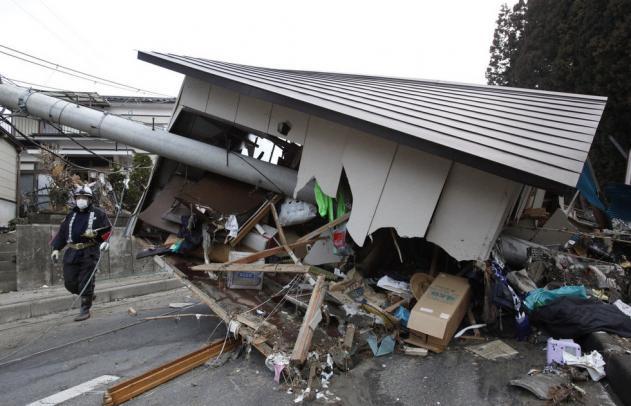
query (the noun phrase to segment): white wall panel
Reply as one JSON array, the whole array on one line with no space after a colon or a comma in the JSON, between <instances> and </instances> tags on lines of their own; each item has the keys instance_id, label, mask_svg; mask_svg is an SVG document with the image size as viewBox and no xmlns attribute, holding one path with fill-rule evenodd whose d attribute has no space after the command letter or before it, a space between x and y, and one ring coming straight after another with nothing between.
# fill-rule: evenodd
<instances>
[{"instance_id":1,"label":"white wall panel","mask_svg":"<svg viewBox=\"0 0 631 406\"><path fill-rule=\"evenodd\" d=\"M435 243L457 260L486 260L503 223L507 212L515 201L521 187L518 183L457 163L451 169L427 234L427 240Z\"/></svg>"},{"instance_id":2,"label":"white wall panel","mask_svg":"<svg viewBox=\"0 0 631 406\"><path fill-rule=\"evenodd\" d=\"M424 237L449 172L451 161L399 144L382 195L369 231L371 233L382 227L394 227L400 237Z\"/></svg>"},{"instance_id":3,"label":"white wall panel","mask_svg":"<svg viewBox=\"0 0 631 406\"><path fill-rule=\"evenodd\" d=\"M198 111L204 112L209 98L210 87L210 83L188 76L187 75L183 81L179 104Z\"/></svg>"},{"instance_id":4,"label":"white wall panel","mask_svg":"<svg viewBox=\"0 0 631 406\"><path fill-rule=\"evenodd\" d=\"M272 108L271 118L267 132L269 134L284 138L290 141L303 145L305 141L309 120L309 115L296 110L275 104ZM277 130L278 124L285 121L289 122L291 126L290 132L286 135L280 134Z\"/></svg>"},{"instance_id":5,"label":"white wall panel","mask_svg":"<svg viewBox=\"0 0 631 406\"><path fill-rule=\"evenodd\" d=\"M272 104L266 101L248 96L240 95L235 122L247 128L259 131L263 133L267 132L269 126Z\"/></svg>"},{"instance_id":6,"label":"white wall panel","mask_svg":"<svg viewBox=\"0 0 631 406\"><path fill-rule=\"evenodd\" d=\"M380 200L397 145L393 142L351 129L348 135L342 161L349 183L353 197L353 206L351 216L347 225L347 229L353 239L358 245L362 246L368 233Z\"/></svg>"},{"instance_id":7,"label":"white wall panel","mask_svg":"<svg viewBox=\"0 0 631 406\"><path fill-rule=\"evenodd\" d=\"M239 99L239 94L228 89L218 86L212 86L205 112L213 116L232 122L235 121Z\"/></svg>"},{"instance_id":8,"label":"white wall panel","mask_svg":"<svg viewBox=\"0 0 631 406\"><path fill-rule=\"evenodd\" d=\"M342 158L349 130L348 128L332 122L312 116L310 120L306 139L304 144L300 166L298 172L297 183L294 195L304 187L312 178L316 178L323 192L330 196L336 196L342 169Z\"/></svg>"}]
</instances>

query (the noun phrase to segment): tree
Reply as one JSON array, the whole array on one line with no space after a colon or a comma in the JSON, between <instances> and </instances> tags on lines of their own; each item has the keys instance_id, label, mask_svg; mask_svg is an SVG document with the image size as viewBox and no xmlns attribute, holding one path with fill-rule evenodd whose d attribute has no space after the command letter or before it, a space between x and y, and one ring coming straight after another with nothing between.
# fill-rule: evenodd
<instances>
[{"instance_id":1,"label":"tree","mask_svg":"<svg viewBox=\"0 0 631 406\"><path fill-rule=\"evenodd\" d=\"M523 0L519 0L512 10L505 3L501 5L499 14L496 22L497 26L494 32L492 44L490 48L491 58L485 74L488 84L495 85L506 86L510 84L511 68L511 61L514 59L524 32L525 24L524 16L526 11L526 5Z\"/></svg>"},{"instance_id":2,"label":"tree","mask_svg":"<svg viewBox=\"0 0 631 406\"><path fill-rule=\"evenodd\" d=\"M507 41L498 43L504 47L497 51L492 50L496 43L494 35L489 69L494 69L494 52L505 55L507 62L497 78L487 76L490 84L494 84L566 92L608 96L608 101L590 153L590 158L600 182L619 181L624 177L625 162L607 139L611 134L628 150L631 146L631 0L529 0L522 19L515 15L515 8L504 18L523 22L523 36L517 38L515 50ZM504 30L498 21L497 30Z\"/></svg>"}]
</instances>

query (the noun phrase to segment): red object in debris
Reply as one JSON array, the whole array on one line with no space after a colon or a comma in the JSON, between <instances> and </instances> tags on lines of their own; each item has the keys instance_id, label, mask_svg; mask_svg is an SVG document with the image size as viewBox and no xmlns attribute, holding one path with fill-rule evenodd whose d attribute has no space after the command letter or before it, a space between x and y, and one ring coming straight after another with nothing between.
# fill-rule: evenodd
<instances>
[{"instance_id":1,"label":"red object in debris","mask_svg":"<svg viewBox=\"0 0 631 406\"><path fill-rule=\"evenodd\" d=\"M341 230L335 230L333 233L333 243L336 248L341 249L345 248L346 246L346 230L345 228Z\"/></svg>"}]
</instances>

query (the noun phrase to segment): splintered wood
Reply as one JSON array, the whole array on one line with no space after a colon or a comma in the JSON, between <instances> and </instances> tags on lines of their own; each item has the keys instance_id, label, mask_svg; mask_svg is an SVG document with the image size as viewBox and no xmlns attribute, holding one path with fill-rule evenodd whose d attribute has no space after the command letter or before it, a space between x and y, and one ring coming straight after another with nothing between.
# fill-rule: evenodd
<instances>
[{"instance_id":1,"label":"splintered wood","mask_svg":"<svg viewBox=\"0 0 631 406\"><path fill-rule=\"evenodd\" d=\"M278 272L283 273L307 273L309 270L309 266L290 264L231 264L211 263L209 264L205 264L194 266L190 270L197 271L201 271L205 272L209 271L236 272L259 272L274 273Z\"/></svg>"},{"instance_id":2,"label":"splintered wood","mask_svg":"<svg viewBox=\"0 0 631 406\"><path fill-rule=\"evenodd\" d=\"M308 307L298 334L298 337L295 343L292 354L290 358L292 362L300 364L304 363L311 345L314 329L312 325L313 321L320 312L326 291L325 286L325 276L319 275L312 292Z\"/></svg>"}]
</instances>

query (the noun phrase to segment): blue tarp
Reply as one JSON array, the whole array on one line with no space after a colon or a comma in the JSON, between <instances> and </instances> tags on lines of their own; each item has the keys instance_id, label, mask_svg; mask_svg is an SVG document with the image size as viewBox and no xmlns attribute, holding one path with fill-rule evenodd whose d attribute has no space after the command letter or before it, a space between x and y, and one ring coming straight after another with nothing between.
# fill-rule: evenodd
<instances>
[{"instance_id":1,"label":"blue tarp","mask_svg":"<svg viewBox=\"0 0 631 406\"><path fill-rule=\"evenodd\" d=\"M580 176L577 184L577 188L585 199L593 206L603 211L607 210L602 202L598 196L598 194L594 175L589 165L586 163Z\"/></svg>"},{"instance_id":2,"label":"blue tarp","mask_svg":"<svg viewBox=\"0 0 631 406\"><path fill-rule=\"evenodd\" d=\"M607 214L610 219L617 218L627 222L631 220L631 186L623 184L616 183L614 184L609 184L604 187L604 193L607 198L609 205L606 211Z\"/></svg>"}]
</instances>

